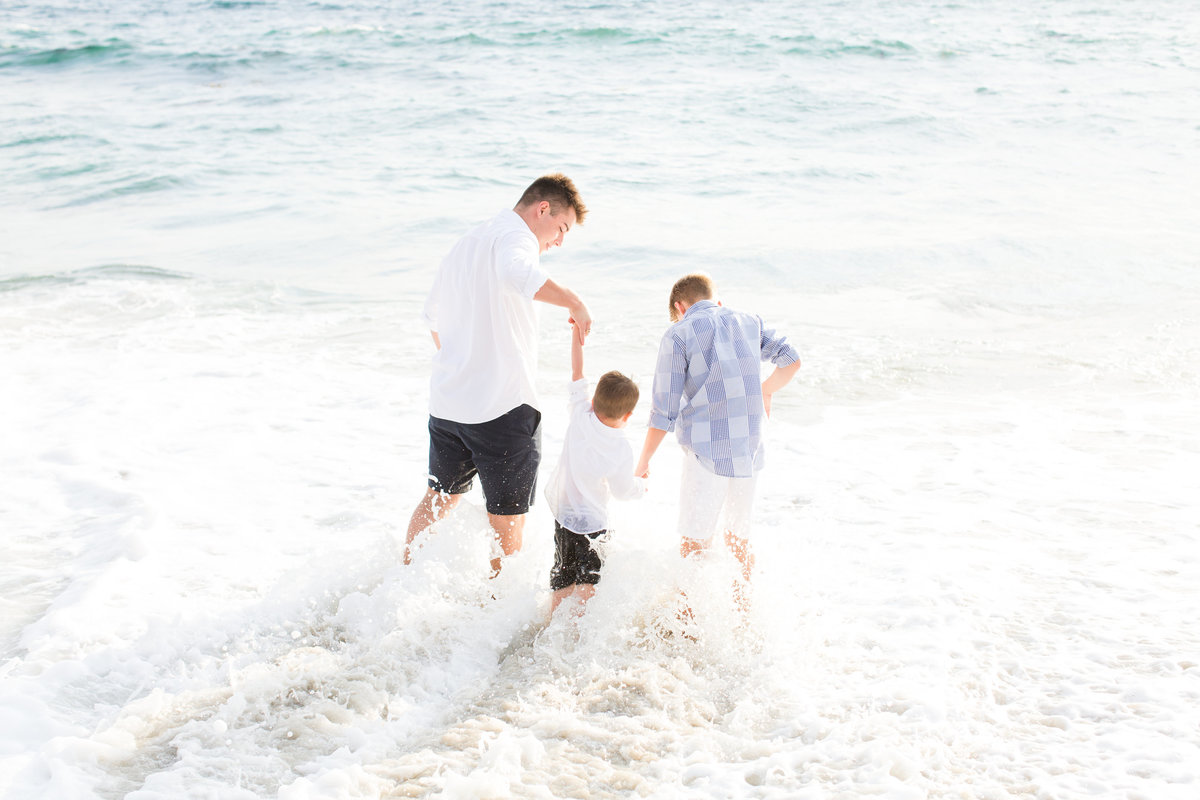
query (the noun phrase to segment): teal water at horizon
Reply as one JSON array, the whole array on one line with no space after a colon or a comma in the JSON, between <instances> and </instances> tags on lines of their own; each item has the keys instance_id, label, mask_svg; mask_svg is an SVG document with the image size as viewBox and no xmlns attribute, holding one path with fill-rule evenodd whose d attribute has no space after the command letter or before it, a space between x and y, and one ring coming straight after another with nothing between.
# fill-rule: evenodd
<instances>
[{"instance_id":1,"label":"teal water at horizon","mask_svg":"<svg viewBox=\"0 0 1200 800\"><path fill-rule=\"evenodd\" d=\"M163 4L9 4L0 20L0 214L6 217L0 274L28 276L123 262L195 274L320 283L329 271L351 282L429 269L456 234L511 199L536 174L558 169L573 175L594 211L586 235L562 251L563 264L667 276L690 264L803 286L986 282L997 268L1018 280L1086 267L1118 286L1148 269L1174 284L1194 266L1200 37L1196 13L1166 1L1129 5L1063 0L1024 9L1001 3L700 3L446 3L171 2Z\"/></svg>"}]
</instances>

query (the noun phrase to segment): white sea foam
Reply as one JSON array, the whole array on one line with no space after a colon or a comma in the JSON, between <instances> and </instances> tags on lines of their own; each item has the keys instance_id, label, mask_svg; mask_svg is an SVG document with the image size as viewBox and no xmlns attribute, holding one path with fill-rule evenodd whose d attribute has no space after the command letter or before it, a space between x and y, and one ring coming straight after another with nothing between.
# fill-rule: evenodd
<instances>
[{"instance_id":1,"label":"white sea foam","mask_svg":"<svg viewBox=\"0 0 1200 800\"><path fill-rule=\"evenodd\" d=\"M641 504L621 504L605 580L582 622L546 621L550 522L541 507L531 516L525 549L494 585L485 580L489 544L479 499L470 499L404 568L395 547L424 469L421 403L426 342L388 308L376 302L279 296L192 279L98 274L73 286L2 293L10 346L1 366L23 393L5 410L12 435L5 450L6 559L4 780L10 797L677 796L819 797L839 794L998 796L1016 792L1187 797L1195 786L1197 667L1189 624L1197 609L1194 509L1187 500L1198 445L1191 431L1195 331L1181 320L1106 333L1095 322L957 309L884 291L764 298L764 313L791 307L810 366L777 407L759 511L755 609L745 629L729 603L730 558L680 565L673 530L678 457L668 448L655 464L653 494ZM544 319L547 452L556 452L564 423L563 330ZM598 331L588 352L601 366L648 363L644 344L615 346ZM679 636L677 587L687 588L698 618L699 642ZM626 333L638 341L662 328L649 317Z\"/></svg>"}]
</instances>

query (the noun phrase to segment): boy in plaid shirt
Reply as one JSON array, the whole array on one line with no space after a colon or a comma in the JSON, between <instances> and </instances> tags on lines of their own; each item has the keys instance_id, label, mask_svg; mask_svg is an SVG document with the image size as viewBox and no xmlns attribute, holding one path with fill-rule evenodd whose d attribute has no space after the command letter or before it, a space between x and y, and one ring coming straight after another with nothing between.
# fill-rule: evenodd
<instances>
[{"instance_id":1,"label":"boy in plaid shirt","mask_svg":"<svg viewBox=\"0 0 1200 800\"><path fill-rule=\"evenodd\" d=\"M725 543L741 564L744 584L735 591L739 606L745 611L749 605L744 589L750 580L754 559L748 536L757 473L763 466L762 424L769 415L772 395L791 380L800 366L797 350L754 315L726 308L719 303L711 276L695 272L676 281L669 296L669 314L673 323L661 340L652 392L652 409L644 447L634 473L646 477L650 460L669 431L675 431L685 456L681 486L679 526L682 558L708 548L717 529L723 530ZM766 360L775 365L774 371L763 381L759 365Z\"/></svg>"}]
</instances>

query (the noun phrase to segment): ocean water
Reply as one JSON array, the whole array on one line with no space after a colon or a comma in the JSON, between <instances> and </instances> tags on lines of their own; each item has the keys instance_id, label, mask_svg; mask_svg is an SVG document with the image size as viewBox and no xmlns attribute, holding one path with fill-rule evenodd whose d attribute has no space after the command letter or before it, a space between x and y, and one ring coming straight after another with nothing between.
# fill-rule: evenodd
<instances>
[{"instance_id":1,"label":"ocean water","mask_svg":"<svg viewBox=\"0 0 1200 800\"><path fill-rule=\"evenodd\" d=\"M1186 2L1078 0L947 2L397 2L4 0L0 23L0 797L25 798L1057 798L1194 799L1200 782L1200 13ZM620 368L648 386L672 279L697 268L714 274L726 304L757 311L796 343L805 366L776 400L755 523L754 609L744 623L729 605L730 558L681 564L676 552L677 447L663 445L645 501L619 505L605 578L583 619L547 621L551 521L542 503L530 514L525 547L495 583L486 579L489 546L481 498L474 492L405 568L397 546L423 485L430 341L417 316L439 258L468 226L507 206L537 174L561 170L574 177L592 214L544 264L585 298L597 323L585 355L589 375ZM565 430L568 326L560 310L543 309L540 382L548 469ZM678 589L695 601L697 642L675 635ZM642 407L629 431L637 444L646 426Z\"/></svg>"}]
</instances>

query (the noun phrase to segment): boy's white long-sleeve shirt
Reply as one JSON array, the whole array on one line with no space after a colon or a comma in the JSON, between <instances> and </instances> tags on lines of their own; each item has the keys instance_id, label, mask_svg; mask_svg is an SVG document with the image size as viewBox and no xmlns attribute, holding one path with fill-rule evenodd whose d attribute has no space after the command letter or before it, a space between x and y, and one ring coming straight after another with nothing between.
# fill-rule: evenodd
<instances>
[{"instance_id":1,"label":"boy's white long-sleeve shirt","mask_svg":"<svg viewBox=\"0 0 1200 800\"><path fill-rule=\"evenodd\" d=\"M645 480L634 476L634 451L623 429L609 427L599 420L591 409L588 381L582 379L571 383L569 393L570 419L559 462L545 490L545 497L554 516L560 525L576 533L590 533L608 528L607 504L610 499L639 499L646 491Z\"/></svg>"}]
</instances>

